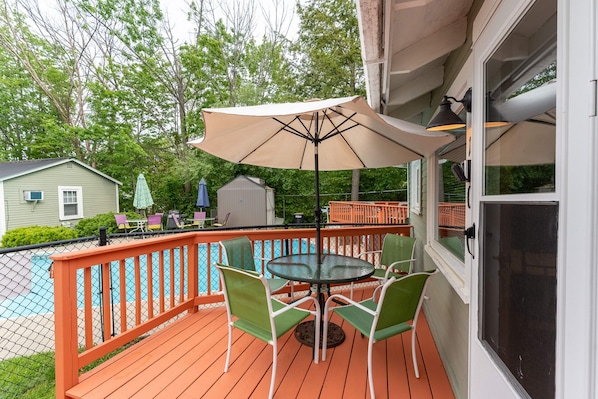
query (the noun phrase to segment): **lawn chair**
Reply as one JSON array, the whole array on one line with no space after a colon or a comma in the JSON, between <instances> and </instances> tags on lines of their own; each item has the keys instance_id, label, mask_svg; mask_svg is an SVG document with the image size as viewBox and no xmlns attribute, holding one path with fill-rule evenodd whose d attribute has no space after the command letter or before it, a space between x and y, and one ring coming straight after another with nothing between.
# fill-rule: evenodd
<instances>
[{"instance_id":1,"label":"lawn chair","mask_svg":"<svg viewBox=\"0 0 598 399\"><path fill-rule=\"evenodd\" d=\"M215 227L222 227L226 225L229 219L231 213L229 212L228 212L225 217L223 221L221 222L219 222L213 223L214 228Z\"/></svg>"},{"instance_id":2,"label":"lawn chair","mask_svg":"<svg viewBox=\"0 0 598 399\"><path fill-rule=\"evenodd\" d=\"M150 231L158 230L162 230L162 218L161 214L153 214L155 215L150 215L148 216L147 229Z\"/></svg>"},{"instance_id":3,"label":"lawn chair","mask_svg":"<svg viewBox=\"0 0 598 399\"><path fill-rule=\"evenodd\" d=\"M216 263L224 293L228 319L228 344L224 372L228 371L233 340L233 326L263 341L272 346L272 369L270 386L268 398L273 398L276 376L278 344L278 339L311 315L315 316L315 327L318 332L320 328L320 307L318 302L314 297L308 296L294 302L287 304L272 297L269 286L265 278L258 273ZM319 362L319 334L315 334L315 349L313 353L314 364ZM307 302L312 302L315 310L300 309L296 307ZM313 350L309 346L302 350Z\"/></svg>"},{"instance_id":4,"label":"lawn chair","mask_svg":"<svg viewBox=\"0 0 598 399\"><path fill-rule=\"evenodd\" d=\"M116 221L117 229L122 230L126 232L129 230L134 230L135 228L136 227L130 225L127 220L127 218L125 214L115 214L114 216Z\"/></svg>"},{"instance_id":5,"label":"lawn chair","mask_svg":"<svg viewBox=\"0 0 598 399\"><path fill-rule=\"evenodd\" d=\"M370 277L380 280L382 284L391 277L399 278L413 271L415 246L417 242L416 238L387 233L384 238L381 250L373 251L365 251L356 256L365 259L366 255L379 254L379 262L375 267L375 273ZM351 283L351 297L352 299L353 291L353 283Z\"/></svg>"},{"instance_id":6,"label":"lawn chair","mask_svg":"<svg viewBox=\"0 0 598 399\"><path fill-rule=\"evenodd\" d=\"M197 211L199 212L194 212L194 216L191 224L185 226L185 227L198 228L203 228L205 223L206 216L206 212L204 211Z\"/></svg>"},{"instance_id":7,"label":"lawn chair","mask_svg":"<svg viewBox=\"0 0 598 399\"><path fill-rule=\"evenodd\" d=\"M416 378L420 378L416 354L416 331L418 316L424 299L425 290L430 276L437 271L413 273L400 278L392 277L383 284L375 289L372 298L358 302L339 294L330 295L325 304L323 326L323 337L327 336L330 305L342 301L349 305L332 308L334 312L358 330L362 336L368 338L368 353L367 357L368 380L371 398L375 399L373 371L373 344L408 331L412 331L411 338L412 359ZM323 339L322 360L326 360L327 340Z\"/></svg>"},{"instance_id":8,"label":"lawn chair","mask_svg":"<svg viewBox=\"0 0 598 399\"><path fill-rule=\"evenodd\" d=\"M179 220L179 215L176 213L171 213L172 219L177 229L183 229L185 226L184 222Z\"/></svg>"},{"instance_id":9,"label":"lawn chair","mask_svg":"<svg viewBox=\"0 0 598 399\"><path fill-rule=\"evenodd\" d=\"M256 258L254 255L252 243L246 235L241 237L235 238L220 241L219 243L223 251L223 263L232 266L257 273L255 262L255 260L268 260L264 258ZM266 279L271 292L276 292L280 290L290 283L290 281L282 278L272 278ZM293 286L291 283L291 296L293 299Z\"/></svg>"}]
</instances>

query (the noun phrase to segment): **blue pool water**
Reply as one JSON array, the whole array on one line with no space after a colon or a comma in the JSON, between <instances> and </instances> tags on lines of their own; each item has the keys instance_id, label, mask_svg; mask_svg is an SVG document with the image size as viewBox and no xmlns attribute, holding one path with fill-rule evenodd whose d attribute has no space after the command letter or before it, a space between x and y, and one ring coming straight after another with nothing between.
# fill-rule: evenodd
<instances>
[{"instance_id":1,"label":"blue pool water","mask_svg":"<svg viewBox=\"0 0 598 399\"><path fill-rule=\"evenodd\" d=\"M0 300L0 319L50 313L54 313L54 292L53 281L48 270L52 263L48 255L33 255L30 262L30 270L23 273L28 276L27 281L21 284L27 287L26 293ZM180 262L180 254L178 249L173 252L175 271L174 277L170 275L170 251L164 251L164 278L165 296L170 296L171 284L174 288L174 295L179 296L180 278L178 274ZM126 302L134 301L136 296L135 285L134 259L130 258L125 260L125 275L124 280L128 286L126 290ZM113 262L110 268L112 287L112 304L120 304L120 267L118 262ZM199 265L207 264L212 265L218 260L219 251L217 243L211 243L211 257L207 263L208 249L207 244L199 245ZM92 306L100 306L101 283L100 267L93 267L92 272ZM153 289L152 298L159 297L160 282L159 278L159 253L155 251L152 255L152 271L151 275ZM148 277L147 268L147 256L140 256L141 297L143 301L148 299L147 286ZM78 307L83 308L83 271L78 272ZM207 292L207 273L200 268L199 275L199 293ZM281 256L280 249L280 242L264 242L264 253L269 254L273 244L275 249L274 257ZM308 252L306 240L292 240L292 253L298 252L301 245L301 252ZM211 266L211 291L218 290L219 286L218 274L215 267ZM255 256L262 253L262 242L255 241ZM261 262L256 260L256 267L261 268Z\"/></svg>"}]
</instances>

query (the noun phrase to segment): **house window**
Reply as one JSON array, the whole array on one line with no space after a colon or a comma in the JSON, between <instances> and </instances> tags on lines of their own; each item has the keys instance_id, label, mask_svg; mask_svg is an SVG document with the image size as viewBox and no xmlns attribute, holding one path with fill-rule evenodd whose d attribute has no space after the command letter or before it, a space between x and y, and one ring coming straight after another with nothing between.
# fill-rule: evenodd
<instances>
[{"instance_id":1,"label":"house window","mask_svg":"<svg viewBox=\"0 0 598 399\"><path fill-rule=\"evenodd\" d=\"M436 174L437 188L437 242L460 262L464 262L465 239L464 238L465 221L466 199L466 183L458 178L452 171L455 166L459 167L465 160L465 133L455 132L457 139L439 152L438 165Z\"/></svg>"},{"instance_id":2,"label":"house window","mask_svg":"<svg viewBox=\"0 0 598 399\"><path fill-rule=\"evenodd\" d=\"M416 160L411 163L410 174L410 181L411 185L410 190L410 208L412 212L419 215L421 211L421 160Z\"/></svg>"},{"instance_id":3,"label":"house window","mask_svg":"<svg viewBox=\"0 0 598 399\"><path fill-rule=\"evenodd\" d=\"M83 218L82 193L82 187L66 186L58 186L59 208L59 214L60 220L64 220L79 219Z\"/></svg>"},{"instance_id":4,"label":"house window","mask_svg":"<svg viewBox=\"0 0 598 399\"><path fill-rule=\"evenodd\" d=\"M469 270L465 266L465 257L466 249L464 235L466 213L471 205L468 201L469 183L462 181L453 172L453 166L461 166L466 157L466 132L451 132L457 136L455 141L442 148L428 160L428 198L431 217L427 220L428 241L429 245L425 246L425 250L445 276L455 291L465 303L469 303L470 297L469 281L471 276Z\"/></svg>"}]
</instances>

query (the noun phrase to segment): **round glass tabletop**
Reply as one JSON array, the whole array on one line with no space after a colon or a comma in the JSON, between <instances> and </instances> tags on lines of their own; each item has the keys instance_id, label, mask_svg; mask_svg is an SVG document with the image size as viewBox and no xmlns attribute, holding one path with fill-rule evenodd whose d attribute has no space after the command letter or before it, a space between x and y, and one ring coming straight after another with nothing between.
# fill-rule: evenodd
<instances>
[{"instance_id":1,"label":"round glass tabletop","mask_svg":"<svg viewBox=\"0 0 598 399\"><path fill-rule=\"evenodd\" d=\"M287 279L315 284L330 284L357 281L371 276L374 272L374 267L371 263L361 259L342 255L332 254L322 254L319 263L317 254L296 254L283 256L270 260L267 264L267 270L276 276Z\"/></svg>"}]
</instances>

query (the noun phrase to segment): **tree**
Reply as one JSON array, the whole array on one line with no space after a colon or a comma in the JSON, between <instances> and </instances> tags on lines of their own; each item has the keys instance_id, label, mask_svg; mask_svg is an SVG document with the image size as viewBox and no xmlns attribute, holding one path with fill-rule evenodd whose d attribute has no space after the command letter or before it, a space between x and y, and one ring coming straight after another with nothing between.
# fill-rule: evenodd
<instances>
[{"instance_id":1,"label":"tree","mask_svg":"<svg viewBox=\"0 0 598 399\"><path fill-rule=\"evenodd\" d=\"M356 8L355 3L351 0L310 0L304 6L298 3L297 7L300 24L299 36L294 48L297 53L297 60L298 90L308 98L326 98L359 95L365 96L365 82L361 56Z\"/></svg>"},{"instance_id":2,"label":"tree","mask_svg":"<svg viewBox=\"0 0 598 399\"><path fill-rule=\"evenodd\" d=\"M298 90L307 98L327 98L357 95L365 96L365 81L361 56L356 8L355 3L350 0L309 0L304 7L298 2L297 8L300 19L300 34L294 48L298 54L297 59ZM352 200L358 200L360 174L358 169L352 172L351 184Z\"/></svg>"}]
</instances>

